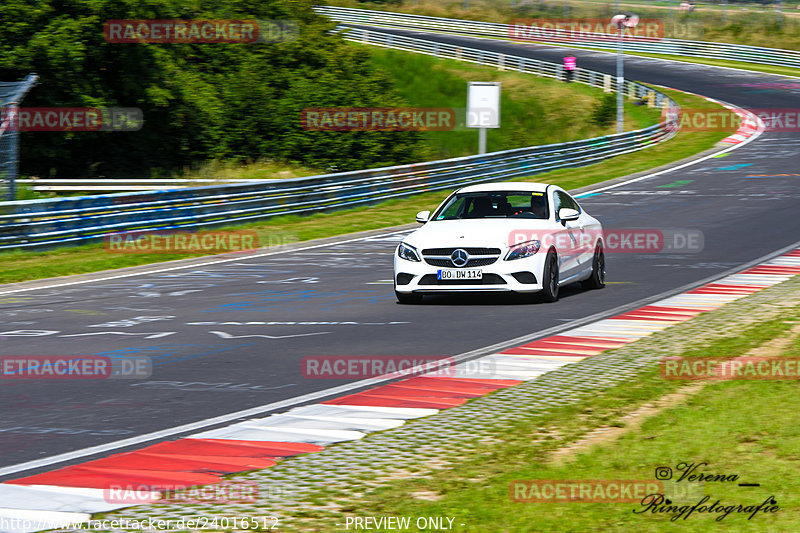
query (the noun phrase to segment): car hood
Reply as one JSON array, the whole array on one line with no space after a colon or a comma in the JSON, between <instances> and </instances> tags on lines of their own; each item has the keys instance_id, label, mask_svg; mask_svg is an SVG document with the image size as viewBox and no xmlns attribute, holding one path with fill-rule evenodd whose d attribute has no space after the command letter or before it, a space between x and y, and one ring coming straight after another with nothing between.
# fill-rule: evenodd
<instances>
[{"instance_id":1,"label":"car hood","mask_svg":"<svg viewBox=\"0 0 800 533\"><path fill-rule=\"evenodd\" d=\"M536 238L544 231L557 229L561 226L549 220L517 219L478 219L472 220L430 221L404 239L406 243L417 248L440 247L487 247L504 248L512 244Z\"/></svg>"}]
</instances>

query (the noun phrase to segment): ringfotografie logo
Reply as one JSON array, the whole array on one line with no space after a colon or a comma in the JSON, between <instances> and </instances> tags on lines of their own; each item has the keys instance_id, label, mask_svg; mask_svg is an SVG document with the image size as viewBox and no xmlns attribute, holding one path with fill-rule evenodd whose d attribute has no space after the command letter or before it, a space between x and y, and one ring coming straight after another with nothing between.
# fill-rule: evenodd
<instances>
[{"instance_id":1,"label":"ringfotografie logo","mask_svg":"<svg viewBox=\"0 0 800 533\"><path fill-rule=\"evenodd\" d=\"M749 521L760 515L773 514L781 510L774 495L765 496L754 496L750 491L758 490L760 483L740 481L740 475L732 472L711 472L707 470L708 462L691 462L685 461L677 463L674 469L670 466L659 466L655 468L654 477L660 483L673 482L676 486L705 484L705 488L728 484L733 484L742 490L747 503L725 501L707 494L698 498L691 504L677 503L674 499L660 491L649 494L640 501L640 507L633 509L634 514L666 515L670 517L670 521L686 520L693 515L712 515L715 521L721 522L732 514L744 514Z\"/></svg>"}]
</instances>

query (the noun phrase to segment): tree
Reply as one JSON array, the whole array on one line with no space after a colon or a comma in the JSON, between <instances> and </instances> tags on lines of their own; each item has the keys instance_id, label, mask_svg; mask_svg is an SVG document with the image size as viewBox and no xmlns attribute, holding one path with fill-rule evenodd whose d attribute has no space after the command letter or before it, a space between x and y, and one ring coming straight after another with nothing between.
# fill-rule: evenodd
<instances>
[{"instance_id":1,"label":"tree","mask_svg":"<svg viewBox=\"0 0 800 533\"><path fill-rule=\"evenodd\" d=\"M21 168L27 174L70 176L143 174L152 168L176 168L212 158L239 159L276 158L319 167L335 165L344 170L413 161L421 151L421 137L418 133L312 132L301 129L300 112L304 107L403 105L390 80L370 66L368 51L348 45L339 35L328 33L336 25L312 11L312 0L193 0L189 1L153 0L145 4L136 0L6 0L0 7L0 80L14 80L35 71L41 80L25 100L24 107L140 107L145 125L139 132L24 133L22 137ZM107 42L103 34L103 22L122 19L244 19L297 21L299 32L296 39L270 43L143 43L127 44Z\"/></svg>"}]
</instances>

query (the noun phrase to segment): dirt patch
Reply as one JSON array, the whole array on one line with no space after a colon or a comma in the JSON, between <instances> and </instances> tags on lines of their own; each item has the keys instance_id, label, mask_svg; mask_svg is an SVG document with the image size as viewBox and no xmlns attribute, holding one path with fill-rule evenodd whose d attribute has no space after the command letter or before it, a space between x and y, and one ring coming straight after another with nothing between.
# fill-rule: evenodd
<instances>
[{"instance_id":1,"label":"dirt patch","mask_svg":"<svg viewBox=\"0 0 800 533\"><path fill-rule=\"evenodd\" d=\"M560 464L568 461L581 452L595 445L601 445L615 441L623 434L639 427L644 420L664 410L681 404L689 397L695 394L704 387L706 383L698 382L682 388L675 392L658 399L643 406L630 413L620 417L619 421L624 423L624 427L610 426L605 426L594 429L582 438L577 441L556 450L550 455L548 462L555 464Z\"/></svg>"},{"instance_id":2,"label":"dirt patch","mask_svg":"<svg viewBox=\"0 0 800 533\"><path fill-rule=\"evenodd\" d=\"M441 494L431 491L420 491L416 492L413 492L409 494L416 499L430 501L435 501L439 500L443 497Z\"/></svg>"},{"instance_id":3,"label":"dirt patch","mask_svg":"<svg viewBox=\"0 0 800 533\"><path fill-rule=\"evenodd\" d=\"M778 337L752 350L745 355L748 356L755 356L766 357L777 356L790 348L795 338L800 336L800 323L797 323L786 335Z\"/></svg>"}]
</instances>

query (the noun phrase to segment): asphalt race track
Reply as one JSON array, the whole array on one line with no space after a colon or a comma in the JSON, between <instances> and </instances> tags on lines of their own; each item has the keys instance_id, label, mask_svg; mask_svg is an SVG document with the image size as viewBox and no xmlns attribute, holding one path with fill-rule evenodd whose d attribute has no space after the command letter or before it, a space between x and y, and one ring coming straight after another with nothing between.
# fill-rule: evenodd
<instances>
[{"instance_id":1,"label":"asphalt race track","mask_svg":"<svg viewBox=\"0 0 800 533\"><path fill-rule=\"evenodd\" d=\"M3 355L94 355L150 358L154 366L150 378L71 381L3 380L0 384L0 464L3 481L55 467L21 468L16 465L309 394L347 383L341 380L307 379L301 373L301 358L311 355L413 355L454 356L555 327L567 327L571 322L704 280L799 241L800 137L795 133L767 133L724 157L715 158L583 198L580 203L608 229L639 228L701 232L702 250L685 250L678 241L669 242L674 248L651 254L612 253L607 256L610 284L602 291L582 292L578 287L563 288L561 301L554 304L526 304L508 296L430 297L422 306L397 305L392 289L392 253L403 232L392 232L354 241L232 260L208 265L0 295L0 336ZM748 108L800 108L800 90L772 89L767 91L734 85L786 81L785 77L628 57L625 77L702 94ZM436 35L441 40L560 62L566 49ZM613 73L614 55L573 49L580 66Z\"/></svg>"}]
</instances>

